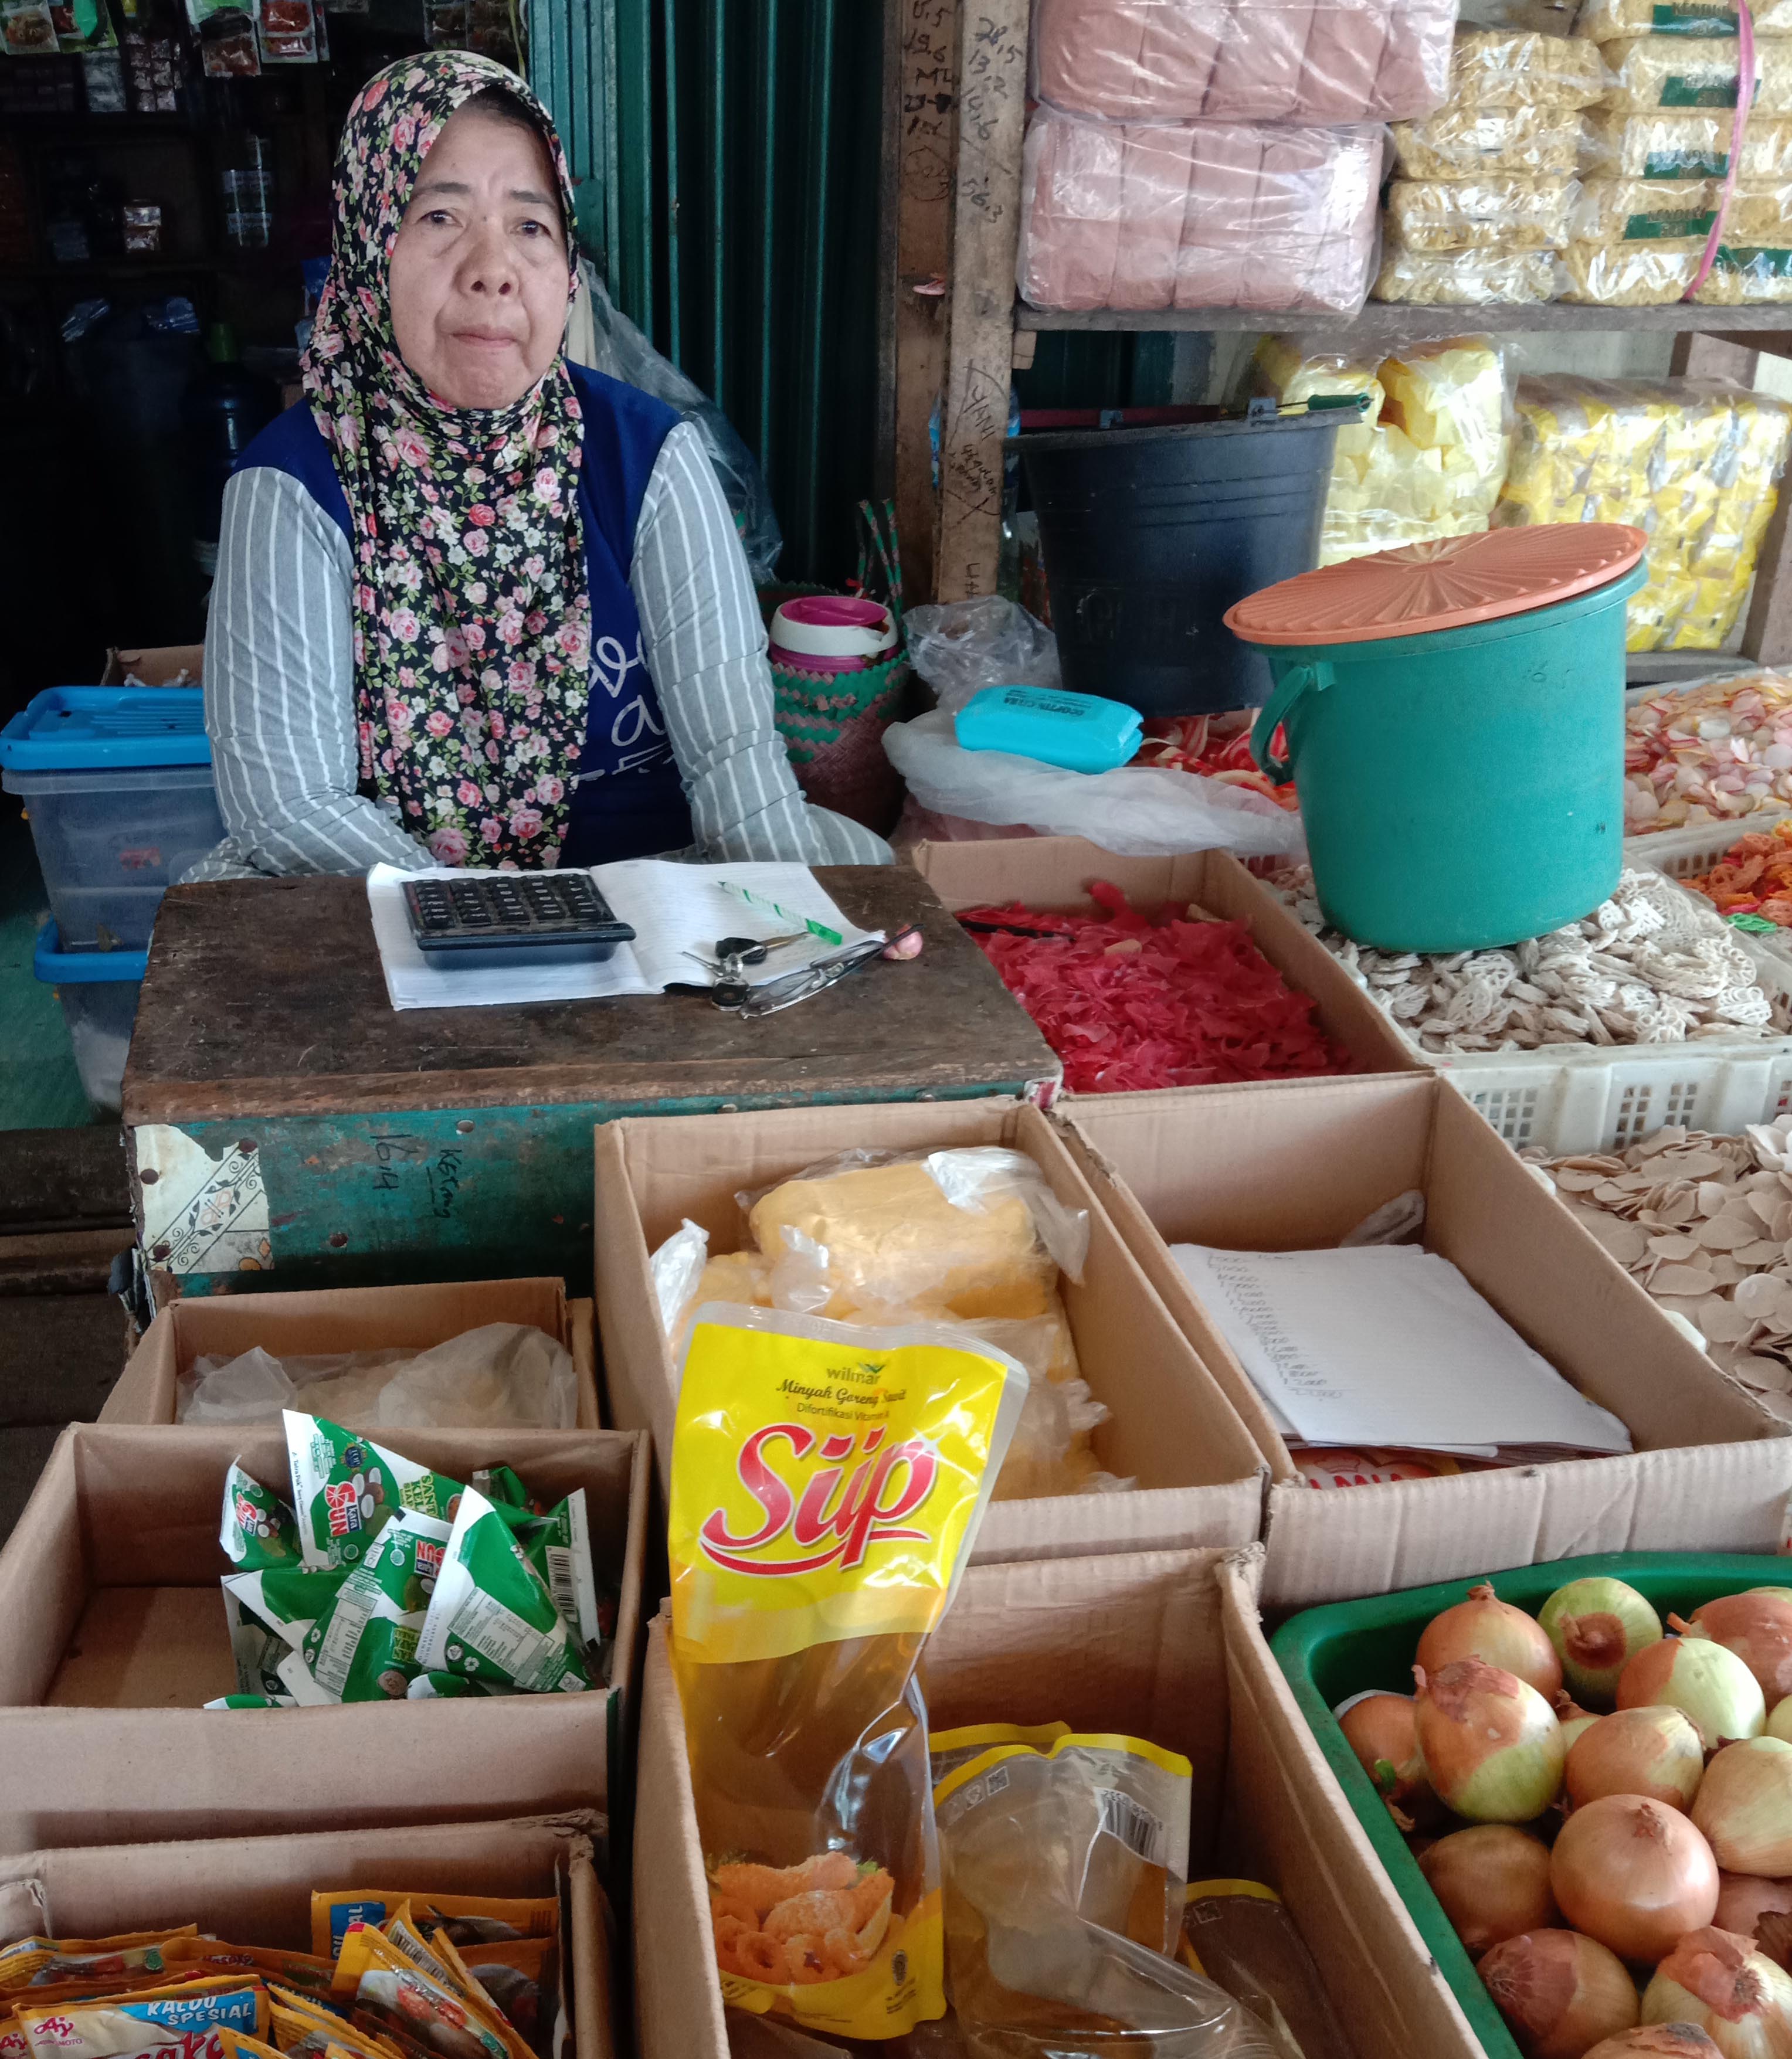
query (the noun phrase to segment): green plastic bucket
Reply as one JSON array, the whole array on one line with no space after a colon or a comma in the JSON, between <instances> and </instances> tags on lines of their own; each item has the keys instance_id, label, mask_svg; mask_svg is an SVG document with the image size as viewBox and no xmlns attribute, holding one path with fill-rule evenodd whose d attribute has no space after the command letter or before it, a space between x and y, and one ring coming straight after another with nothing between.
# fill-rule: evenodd
<instances>
[{"instance_id":1,"label":"green plastic bucket","mask_svg":"<svg viewBox=\"0 0 1792 2059\"><path fill-rule=\"evenodd\" d=\"M1320 905L1328 923L1360 943L1398 951L1448 952L1497 946L1539 935L1583 917L1616 890L1622 869L1626 600L1647 575L1642 562L1605 584L1543 607L1461 627L1354 643L1264 645L1276 684L1252 733L1252 755L1274 780L1296 779ZM1278 725L1285 730L1286 759L1270 751Z\"/></svg>"},{"instance_id":2,"label":"green plastic bucket","mask_svg":"<svg viewBox=\"0 0 1792 2059\"><path fill-rule=\"evenodd\" d=\"M1329 1767L1489 2059L1519 2059L1518 2047L1410 1850L1331 1711L1341 1702L1369 1689L1411 1693L1412 1657L1420 1635L1432 1617L1464 1599L1475 1579L1465 1579L1306 1611L1291 1618L1272 1636L1270 1647ZM1786 1583L1788 1562L1783 1557L1694 1553L1615 1553L1565 1559L1487 1575L1500 1599L1535 1615L1555 1588L1579 1578L1597 1575L1621 1579L1640 1591L1663 1617L1671 1610L1685 1615L1707 1600L1754 1587Z\"/></svg>"}]
</instances>

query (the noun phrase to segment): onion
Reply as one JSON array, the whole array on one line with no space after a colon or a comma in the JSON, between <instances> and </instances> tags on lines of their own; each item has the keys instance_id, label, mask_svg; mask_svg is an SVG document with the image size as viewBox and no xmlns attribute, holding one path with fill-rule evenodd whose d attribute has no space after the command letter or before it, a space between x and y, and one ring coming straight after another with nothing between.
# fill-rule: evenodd
<instances>
[{"instance_id":1,"label":"onion","mask_svg":"<svg viewBox=\"0 0 1792 2059\"><path fill-rule=\"evenodd\" d=\"M1558 1919L1550 1884L1551 1861L1548 1849L1535 1837L1504 1824L1489 1824L1452 1833L1431 1846L1420 1861L1420 1869L1470 1955L1477 1958L1491 1946L1522 1932L1551 1927Z\"/></svg>"},{"instance_id":2,"label":"onion","mask_svg":"<svg viewBox=\"0 0 1792 2059\"><path fill-rule=\"evenodd\" d=\"M1468 1599L1434 1617L1421 1635L1415 1656L1416 1663L1433 1675L1453 1662L1471 1658L1515 1675L1551 1702L1563 1684L1563 1670L1554 1646L1538 1622L1523 1611L1498 1600L1491 1584L1482 1582L1470 1589Z\"/></svg>"},{"instance_id":3,"label":"onion","mask_svg":"<svg viewBox=\"0 0 1792 2059\"><path fill-rule=\"evenodd\" d=\"M1639 2007L1635 1987L1621 1961L1611 1951L1592 1939L1567 1930L1548 1928L1521 1934L1493 1947L1480 1961L1479 1971L1526 2059L1581 2059L1592 2045L1637 2024Z\"/></svg>"},{"instance_id":4,"label":"onion","mask_svg":"<svg viewBox=\"0 0 1792 2059\"><path fill-rule=\"evenodd\" d=\"M1559 1790L1565 1756L1560 1729L1549 1704L1538 1691L1510 1673L1474 1658L1448 1664L1432 1679L1416 1665L1416 1730L1422 1760L1432 1787L1445 1806L1471 1822L1516 1823L1531 1820L1548 1806Z\"/></svg>"},{"instance_id":5,"label":"onion","mask_svg":"<svg viewBox=\"0 0 1792 2059\"><path fill-rule=\"evenodd\" d=\"M1727 1746L1710 1760L1693 1807L1693 1820L1706 1835L1720 1864L1726 1871L1778 1878L1792 1873L1792 1743L1762 1736Z\"/></svg>"},{"instance_id":6,"label":"onion","mask_svg":"<svg viewBox=\"0 0 1792 2059\"><path fill-rule=\"evenodd\" d=\"M1565 1746L1571 1752L1574 1745L1589 1727L1599 1719L1597 1715L1579 1707L1564 1689L1555 1696L1554 1706L1563 1733Z\"/></svg>"},{"instance_id":7,"label":"onion","mask_svg":"<svg viewBox=\"0 0 1792 2059\"><path fill-rule=\"evenodd\" d=\"M1769 1712L1764 1728L1764 1734L1792 1742L1792 1696L1788 1696L1780 1702Z\"/></svg>"},{"instance_id":8,"label":"onion","mask_svg":"<svg viewBox=\"0 0 1792 2059\"><path fill-rule=\"evenodd\" d=\"M1607 1795L1626 1794L1647 1798L1683 1811L1690 1807L1704 1773L1705 1758L1698 1733L1690 1719L1677 1707L1659 1706L1626 1709L1599 1718L1571 1746L1565 1774L1567 1793L1575 1808Z\"/></svg>"},{"instance_id":9,"label":"onion","mask_svg":"<svg viewBox=\"0 0 1792 2059\"><path fill-rule=\"evenodd\" d=\"M1784 1969L1792 1959L1792 1882L1720 1871L1720 1891L1714 1926L1728 1932L1752 1938L1756 1949Z\"/></svg>"},{"instance_id":10,"label":"onion","mask_svg":"<svg viewBox=\"0 0 1792 2059\"><path fill-rule=\"evenodd\" d=\"M1597 1577L1575 1580L1554 1591L1539 1612L1539 1622L1558 1655L1567 1686L1577 1695L1609 1710L1624 1667L1639 1651L1661 1640L1662 1620L1646 1598L1622 1580Z\"/></svg>"},{"instance_id":11,"label":"onion","mask_svg":"<svg viewBox=\"0 0 1792 2059\"><path fill-rule=\"evenodd\" d=\"M1627 2059L1627 2055L1655 2055L1657 2059L1721 2059L1718 2049L1703 2030L1690 2023L1640 2025L1599 2043L1587 2053L1585 2059Z\"/></svg>"},{"instance_id":12,"label":"onion","mask_svg":"<svg viewBox=\"0 0 1792 2059\"><path fill-rule=\"evenodd\" d=\"M1643 1996L1642 2014L1646 2022L1693 2023L1706 2031L1726 2059L1792 2059L1792 1977L1751 1947L1750 1940L1712 1927L1689 1933L1662 1963Z\"/></svg>"},{"instance_id":13,"label":"onion","mask_svg":"<svg viewBox=\"0 0 1792 2059\"><path fill-rule=\"evenodd\" d=\"M1669 1953L1682 1934L1708 1925L1715 1912L1718 1890L1718 1865L1704 1837L1684 1814L1658 1802L1630 1794L1613 1794L1591 1802L1571 1813L1557 1838L1551 1857L1551 1882L1559 1906L1567 1922L1628 1960L1653 1962Z\"/></svg>"},{"instance_id":14,"label":"onion","mask_svg":"<svg viewBox=\"0 0 1792 2059\"><path fill-rule=\"evenodd\" d=\"M1641 1651L1626 1667L1619 1684L1616 1703L1620 1709L1645 1706L1669 1706L1680 1708L1694 1723L1707 1754L1726 1741L1759 1736L1765 1723L1765 1702L1758 1683L1743 1662L1724 1647L1703 1637L1666 1637Z\"/></svg>"},{"instance_id":15,"label":"onion","mask_svg":"<svg viewBox=\"0 0 1792 2059\"><path fill-rule=\"evenodd\" d=\"M1346 1739L1403 1829L1440 1814L1420 1758L1415 1734L1413 1698L1387 1691L1371 1691L1340 1705L1336 1715Z\"/></svg>"},{"instance_id":16,"label":"onion","mask_svg":"<svg viewBox=\"0 0 1792 2059\"><path fill-rule=\"evenodd\" d=\"M1762 1689L1769 1711L1792 1691L1792 1598L1759 1591L1722 1597L1701 1605L1686 1624L1671 1616L1670 1622L1684 1635L1705 1636L1733 1652L1746 1664Z\"/></svg>"}]
</instances>

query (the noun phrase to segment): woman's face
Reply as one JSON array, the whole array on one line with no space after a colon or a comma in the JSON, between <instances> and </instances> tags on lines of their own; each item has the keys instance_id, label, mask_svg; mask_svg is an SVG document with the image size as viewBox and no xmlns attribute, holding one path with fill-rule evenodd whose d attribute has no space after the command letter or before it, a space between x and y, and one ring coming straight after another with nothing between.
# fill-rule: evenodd
<instances>
[{"instance_id":1,"label":"woman's face","mask_svg":"<svg viewBox=\"0 0 1792 2059\"><path fill-rule=\"evenodd\" d=\"M560 348L568 313L568 261L556 181L545 144L534 131L474 107L463 107L449 118L424 161L392 253L389 286L393 334L401 357L437 399L457 409L495 409L514 404L542 376Z\"/></svg>"}]
</instances>

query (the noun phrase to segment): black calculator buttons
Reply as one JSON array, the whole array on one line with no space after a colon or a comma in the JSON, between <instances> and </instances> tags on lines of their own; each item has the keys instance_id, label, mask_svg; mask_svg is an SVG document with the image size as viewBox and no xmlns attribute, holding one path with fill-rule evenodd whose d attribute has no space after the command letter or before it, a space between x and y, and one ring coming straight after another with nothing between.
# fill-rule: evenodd
<instances>
[{"instance_id":1,"label":"black calculator buttons","mask_svg":"<svg viewBox=\"0 0 1792 2059\"><path fill-rule=\"evenodd\" d=\"M414 939L432 956L467 950L493 962L508 953L507 962L521 962L536 954L578 953L602 959L608 957L617 943L633 940L634 931L617 919L586 873L572 871L545 874L492 873L456 878L412 880L404 888Z\"/></svg>"}]
</instances>

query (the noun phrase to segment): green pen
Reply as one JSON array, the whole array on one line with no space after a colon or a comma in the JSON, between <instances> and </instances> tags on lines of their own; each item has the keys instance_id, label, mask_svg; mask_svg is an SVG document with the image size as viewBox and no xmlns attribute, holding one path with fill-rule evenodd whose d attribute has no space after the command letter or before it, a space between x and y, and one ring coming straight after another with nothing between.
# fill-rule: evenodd
<instances>
[{"instance_id":1,"label":"green pen","mask_svg":"<svg viewBox=\"0 0 1792 2059\"><path fill-rule=\"evenodd\" d=\"M748 906L769 913L789 923L794 924L830 946L838 946L845 942L842 934L828 926L789 909L746 886L726 881L717 882L721 889Z\"/></svg>"}]
</instances>

